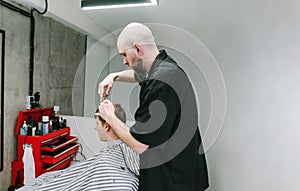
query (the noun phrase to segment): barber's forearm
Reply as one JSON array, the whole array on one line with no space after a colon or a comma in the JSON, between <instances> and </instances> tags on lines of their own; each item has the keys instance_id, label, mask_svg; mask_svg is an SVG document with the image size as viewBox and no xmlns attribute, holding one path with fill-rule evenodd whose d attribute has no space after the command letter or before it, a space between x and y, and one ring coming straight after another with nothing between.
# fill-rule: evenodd
<instances>
[{"instance_id":1,"label":"barber's forearm","mask_svg":"<svg viewBox=\"0 0 300 191\"><path fill-rule=\"evenodd\" d=\"M121 121L114 115L112 116L110 116L107 121L113 129L115 133L119 136L121 140L125 143L132 149L138 153L140 154L147 150L149 146L142 143L136 140L131 134L129 130L129 127Z\"/></svg>"},{"instance_id":2,"label":"barber's forearm","mask_svg":"<svg viewBox=\"0 0 300 191\"><path fill-rule=\"evenodd\" d=\"M125 70L120 72L116 72L115 75L116 75L114 79L116 81L128 82L132 83L136 82L134 75L134 71L130 69L131 70Z\"/></svg>"}]
</instances>

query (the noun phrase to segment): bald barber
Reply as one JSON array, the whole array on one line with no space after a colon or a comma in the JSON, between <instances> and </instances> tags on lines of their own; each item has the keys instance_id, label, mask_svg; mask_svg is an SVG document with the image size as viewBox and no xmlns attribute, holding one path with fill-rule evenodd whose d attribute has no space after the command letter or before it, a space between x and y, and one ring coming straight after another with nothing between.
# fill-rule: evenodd
<instances>
[{"instance_id":1,"label":"bald barber","mask_svg":"<svg viewBox=\"0 0 300 191\"><path fill-rule=\"evenodd\" d=\"M203 191L207 189L209 185L207 168L205 155L198 126L198 115L195 95L191 83L182 68L169 56L165 50L158 50L155 40L150 29L145 25L138 23L130 23L123 29L118 38L117 45L120 54L123 58L123 63L131 69L109 74L99 85L98 92L101 100L109 95L115 81L120 81L134 83L139 83L140 87L139 106L136 111L135 116L135 124L131 127L129 127L118 119L114 113L114 108L111 102L107 100L101 102L99 108L101 117L107 121L116 133L127 145L140 154L140 164L139 191Z\"/></svg>"}]
</instances>

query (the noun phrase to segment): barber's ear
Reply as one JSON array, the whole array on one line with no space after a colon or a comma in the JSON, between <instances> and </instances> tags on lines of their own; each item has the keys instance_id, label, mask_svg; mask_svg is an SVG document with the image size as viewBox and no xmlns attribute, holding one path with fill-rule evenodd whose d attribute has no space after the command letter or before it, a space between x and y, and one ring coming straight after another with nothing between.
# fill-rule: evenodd
<instances>
[{"instance_id":1,"label":"barber's ear","mask_svg":"<svg viewBox=\"0 0 300 191\"><path fill-rule=\"evenodd\" d=\"M140 57L143 53L143 49L141 44L137 42L133 42L133 46L137 51L137 52Z\"/></svg>"}]
</instances>

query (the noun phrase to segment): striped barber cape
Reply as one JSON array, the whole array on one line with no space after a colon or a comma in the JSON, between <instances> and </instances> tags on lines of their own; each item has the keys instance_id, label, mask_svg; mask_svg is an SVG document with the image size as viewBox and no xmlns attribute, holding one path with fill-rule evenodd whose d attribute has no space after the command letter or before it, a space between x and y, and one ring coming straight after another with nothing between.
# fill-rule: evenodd
<instances>
[{"instance_id":1,"label":"striped barber cape","mask_svg":"<svg viewBox=\"0 0 300 191\"><path fill-rule=\"evenodd\" d=\"M30 182L31 183L17 190L19 191L36 191L34 190L43 191L89 191L138 191L139 163L139 155L131 149L124 143L120 140L108 142L108 146L102 149L97 155L86 160L75 164L63 170L56 171L43 174L37 178Z\"/></svg>"}]
</instances>

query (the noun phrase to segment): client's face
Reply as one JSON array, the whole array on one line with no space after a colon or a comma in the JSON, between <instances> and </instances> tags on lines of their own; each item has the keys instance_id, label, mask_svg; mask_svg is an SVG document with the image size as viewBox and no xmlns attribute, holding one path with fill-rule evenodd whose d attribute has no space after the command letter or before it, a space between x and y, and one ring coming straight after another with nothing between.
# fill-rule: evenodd
<instances>
[{"instance_id":1,"label":"client's face","mask_svg":"<svg viewBox=\"0 0 300 191\"><path fill-rule=\"evenodd\" d=\"M107 135L105 130L103 126L102 127L102 123L97 117L96 119L96 123L95 130L96 130L98 134L98 138L99 137L101 141L107 141Z\"/></svg>"}]
</instances>

